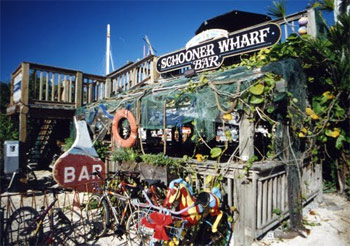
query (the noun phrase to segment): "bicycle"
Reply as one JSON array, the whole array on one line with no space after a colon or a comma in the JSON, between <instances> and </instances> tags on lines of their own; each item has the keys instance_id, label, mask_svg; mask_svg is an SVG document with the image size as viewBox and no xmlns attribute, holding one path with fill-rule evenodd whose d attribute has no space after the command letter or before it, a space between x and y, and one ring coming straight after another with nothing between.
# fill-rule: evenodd
<instances>
[{"instance_id":1,"label":"bicycle","mask_svg":"<svg viewBox=\"0 0 350 246\"><path fill-rule=\"evenodd\" d=\"M138 209L133 212L129 217L127 223L126 230L128 231L127 240L129 246L142 245L151 245L149 246L158 245L163 245L163 242L167 241L168 246L171 241L175 246L180 242L182 235L186 225L187 225L187 221L181 218L181 214L198 205L197 203L187 207L179 211L175 211L159 206L155 206L147 194L147 189L142 190L142 194L146 201L146 203L139 203L135 204ZM146 226L156 222L151 217L156 211L158 217L160 213L160 220L168 220L168 224L164 225L164 230L166 230L167 238L154 238L155 231L152 227ZM171 218L169 221L169 214ZM167 239L169 240L162 240Z\"/></svg>"},{"instance_id":2,"label":"bicycle","mask_svg":"<svg viewBox=\"0 0 350 246\"><path fill-rule=\"evenodd\" d=\"M91 225L93 234L96 237L101 237L105 235L110 228L114 229L114 234L120 237L124 235L127 232L126 227L127 220L129 216L135 209L135 203L139 203L142 198L138 193L143 187L139 179L139 172L134 172L124 171L110 172L111 175L104 180L98 171L91 174L92 175L97 175L103 182L102 187L95 187L95 192L98 194L92 194L86 207L87 221ZM152 201L159 205L163 198L160 191L164 186L159 180L154 180L146 179L147 186L150 187L149 191Z\"/></svg>"},{"instance_id":3,"label":"bicycle","mask_svg":"<svg viewBox=\"0 0 350 246\"><path fill-rule=\"evenodd\" d=\"M182 215L198 205L205 207L208 205L208 201L206 197L202 195L198 195L196 202L189 206L179 211L174 211L168 208L161 206L155 206L151 201L147 194L146 190L142 191L143 196L146 200L147 204L136 204L140 208L132 213L129 218L127 224L128 238L127 238L129 246L138 245L219 245L228 245L232 235L232 225L228 218L228 214L224 211L222 220L225 223L219 223L218 233L212 233L212 229L214 218L208 214L208 216L204 216L195 226L187 227L192 225ZM152 229L153 227L159 230L159 228L163 227L163 237L155 236L155 229ZM190 230L187 228L193 228L196 230ZM168 224L164 222L168 220ZM159 214L154 214L156 212Z\"/></svg>"},{"instance_id":4,"label":"bicycle","mask_svg":"<svg viewBox=\"0 0 350 246\"><path fill-rule=\"evenodd\" d=\"M107 177L104 181L99 171L90 173L99 177L103 182L102 187L94 187L94 193L90 197L85 209L86 209L87 222L92 228L93 237L102 237L107 233L108 229L113 228L114 230L114 234L120 237L126 233L125 226L128 217L133 209L132 200L137 199L138 186L135 186L125 181L125 177L136 179L140 173L133 173L124 171L110 172L113 177ZM120 181L120 177L124 177Z\"/></svg>"},{"instance_id":5,"label":"bicycle","mask_svg":"<svg viewBox=\"0 0 350 246\"><path fill-rule=\"evenodd\" d=\"M85 242L79 242L77 238L73 235L75 225L71 222L60 208L54 208L55 203L58 201L56 190L52 188L52 192L54 199L46 209L43 209L39 212L32 207L28 206L21 207L14 211L7 221L5 232L5 245L28 245L32 246L43 245L65 245L70 244L79 245ZM44 223L46 217L48 217L49 229L45 228Z\"/></svg>"}]
</instances>

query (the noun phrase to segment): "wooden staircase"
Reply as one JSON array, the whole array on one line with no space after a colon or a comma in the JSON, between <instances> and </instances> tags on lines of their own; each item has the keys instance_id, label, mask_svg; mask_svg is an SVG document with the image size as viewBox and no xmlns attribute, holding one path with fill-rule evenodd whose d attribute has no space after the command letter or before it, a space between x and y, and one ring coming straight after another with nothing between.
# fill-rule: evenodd
<instances>
[{"instance_id":1,"label":"wooden staircase","mask_svg":"<svg viewBox=\"0 0 350 246\"><path fill-rule=\"evenodd\" d=\"M41 125L34 126L34 128L39 128L39 130L35 130L33 129L31 138L34 140L28 143L31 147L32 146L29 150L27 157L28 157L28 163L34 163L40 166L44 165L43 164L42 161L49 159L53 154L53 152L50 148L50 144L51 145L55 144L55 139L53 139L53 134L52 134L57 123L57 120L47 119L43 120L40 120Z\"/></svg>"}]
</instances>

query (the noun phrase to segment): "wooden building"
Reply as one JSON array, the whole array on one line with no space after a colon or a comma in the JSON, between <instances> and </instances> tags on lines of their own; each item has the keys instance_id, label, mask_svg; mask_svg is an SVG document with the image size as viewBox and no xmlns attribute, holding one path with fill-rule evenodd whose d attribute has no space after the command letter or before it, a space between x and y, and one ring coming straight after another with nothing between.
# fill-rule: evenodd
<instances>
[{"instance_id":1,"label":"wooden building","mask_svg":"<svg viewBox=\"0 0 350 246\"><path fill-rule=\"evenodd\" d=\"M102 101L108 101L124 92L133 91L137 88L143 88L148 85L171 83L175 74L178 79L185 74L190 76L191 69L173 69L169 64L180 57L181 53L171 53L161 57L150 55L134 63L130 63L106 76L91 75L83 72L27 62L23 62L12 74L11 89L11 100L7 110L8 115L19 118L20 140L25 143L29 154L28 158L47 167L54 152L54 146L57 141L69 136L69 126L74 114L83 107L90 109L93 104L97 105ZM280 220L288 216L287 172L284 161L263 161L254 163L248 171L244 168L246 163L254 154L254 135L255 127L248 118L243 116L239 124L239 138L238 142L240 162L230 161L219 163L225 191L230 206L235 206L239 214L234 229L234 239L235 245L249 245L257 238L265 233L280 222ZM306 158L300 165L301 173L301 184L305 203L322 195L322 169L320 165L316 165ZM314 9L309 9L287 17L286 20L294 25L286 24L284 19L275 20L266 24L263 17L259 26L271 24L282 27L282 39L297 26L296 22L302 17L306 17L308 21L308 34L316 36L316 21ZM196 166L198 173L197 188L201 189L199 181L209 175L219 175L212 161ZM229 35L236 35L241 32L250 31L249 27L244 26L242 30L230 30ZM261 40L267 34L258 29L252 30L262 35ZM214 52L213 48L206 42L208 54ZM254 34L250 34L257 43L260 39ZM205 25L201 25L198 32L205 30ZM273 213L277 209L281 211L280 216ZM212 64L223 64L216 60L212 60ZM199 72L209 67L199 67ZM182 55L184 61L187 53ZM199 47L197 42L194 47ZM254 48L252 52L260 48Z\"/></svg>"}]
</instances>

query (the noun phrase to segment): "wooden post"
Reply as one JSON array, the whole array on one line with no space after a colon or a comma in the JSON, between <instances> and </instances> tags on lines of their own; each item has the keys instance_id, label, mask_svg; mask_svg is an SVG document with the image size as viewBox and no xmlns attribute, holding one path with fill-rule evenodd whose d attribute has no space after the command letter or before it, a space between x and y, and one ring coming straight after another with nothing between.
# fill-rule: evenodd
<instances>
[{"instance_id":1,"label":"wooden post","mask_svg":"<svg viewBox=\"0 0 350 246\"><path fill-rule=\"evenodd\" d=\"M323 183L322 168L322 164L316 164L315 169L315 173L317 186L318 193L316 197L316 201L320 203L321 202L323 201Z\"/></svg>"},{"instance_id":2,"label":"wooden post","mask_svg":"<svg viewBox=\"0 0 350 246\"><path fill-rule=\"evenodd\" d=\"M93 85L94 84L90 83L86 86L88 86L88 93L87 102L90 103L93 101Z\"/></svg>"},{"instance_id":3,"label":"wooden post","mask_svg":"<svg viewBox=\"0 0 350 246\"><path fill-rule=\"evenodd\" d=\"M33 79L32 81L32 85L30 85L33 90L32 89L32 94L28 96L30 97L28 98L37 99L37 81L36 74L37 72L34 68L32 75Z\"/></svg>"},{"instance_id":4,"label":"wooden post","mask_svg":"<svg viewBox=\"0 0 350 246\"><path fill-rule=\"evenodd\" d=\"M22 63L22 67L21 69L22 73L21 90L21 102L19 120L19 139L20 141L25 143L27 138L27 122L28 104L29 100L28 96L29 90L29 64L27 63Z\"/></svg>"},{"instance_id":5,"label":"wooden post","mask_svg":"<svg viewBox=\"0 0 350 246\"><path fill-rule=\"evenodd\" d=\"M71 104L72 100L72 89L73 85L72 76L70 76L69 85L69 95L68 93L69 97L68 95L68 100Z\"/></svg>"},{"instance_id":6,"label":"wooden post","mask_svg":"<svg viewBox=\"0 0 350 246\"><path fill-rule=\"evenodd\" d=\"M255 237L256 211L256 198L255 200L256 193L252 191L255 189L256 181L252 182L246 177L242 170L236 170L234 180L235 181L234 188L234 202L235 206L239 213L239 217L235 224L234 229L234 245L243 246L250 246L253 242Z\"/></svg>"},{"instance_id":7,"label":"wooden post","mask_svg":"<svg viewBox=\"0 0 350 246\"><path fill-rule=\"evenodd\" d=\"M39 100L43 100L42 99L43 87L42 89L43 85L43 73L44 72L40 71L40 75L39 90Z\"/></svg>"},{"instance_id":8,"label":"wooden post","mask_svg":"<svg viewBox=\"0 0 350 246\"><path fill-rule=\"evenodd\" d=\"M241 159L241 160L246 161L250 159L254 154L254 123L249 121L248 117L244 114L240 122L239 141L239 155Z\"/></svg>"},{"instance_id":9,"label":"wooden post","mask_svg":"<svg viewBox=\"0 0 350 246\"><path fill-rule=\"evenodd\" d=\"M60 102L61 100L61 74L58 74L58 81L57 96L57 101Z\"/></svg>"},{"instance_id":10,"label":"wooden post","mask_svg":"<svg viewBox=\"0 0 350 246\"><path fill-rule=\"evenodd\" d=\"M309 8L307 11L308 15L307 34L308 34L313 37L315 37L317 36L317 32L316 19L315 10L313 8Z\"/></svg>"},{"instance_id":11,"label":"wooden post","mask_svg":"<svg viewBox=\"0 0 350 246\"><path fill-rule=\"evenodd\" d=\"M64 82L63 87L63 97L62 97L64 102L68 102L69 98L69 83L67 79L67 77L68 76L64 75L63 84Z\"/></svg>"},{"instance_id":12,"label":"wooden post","mask_svg":"<svg viewBox=\"0 0 350 246\"><path fill-rule=\"evenodd\" d=\"M75 90L75 107L78 108L82 106L83 94L83 76L82 72L78 72L76 73Z\"/></svg>"},{"instance_id":13,"label":"wooden post","mask_svg":"<svg viewBox=\"0 0 350 246\"><path fill-rule=\"evenodd\" d=\"M150 65L150 69L151 83L155 83L158 79L160 75L159 74L156 69L156 66L158 58L157 57L153 57L153 58Z\"/></svg>"},{"instance_id":14,"label":"wooden post","mask_svg":"<svg viewBox=\"0 0 350 246\"><path fill-rule=\"evenodd\" d=\"M229 178L227 179L228 183L227 181L228 189L227 188L228 192L228 204L230 207L233 206L233 188L232 190L233 183L231 178Z\"/></svg>"},{"instance_id":15,"label":"wooden post","mask_svg":"<svg viewBox=\"0 0 350 246\"><path fill-rule=\"evenodd\" d=\"M51 90L52 88L51 93L51 101L55 101L55 73L52 73L52 79L51 83L52 87Z\"/></svg>"},{"instance_id":16,"label":"wooden post","mask_svg":"<svg viewBox=\"0 0 350 246\"><path fill-rule=\"evenodd\" d=\"M46 84L45 82L46 86L45 89L46 87L45 96L45 101L48 101L49 99L49 72L46 72Z\"/></svg>"},{"instance_id":17,"label":"wooden post","mask_svg":"<svg viewBox=\"0 0 350 246\"><path fill-rule=\"evenodd\" d=\"M105 83L105 98L109 98L111 97L112 87L112 82L111 78L106 78Z\"/></svg>"}]
</instances>

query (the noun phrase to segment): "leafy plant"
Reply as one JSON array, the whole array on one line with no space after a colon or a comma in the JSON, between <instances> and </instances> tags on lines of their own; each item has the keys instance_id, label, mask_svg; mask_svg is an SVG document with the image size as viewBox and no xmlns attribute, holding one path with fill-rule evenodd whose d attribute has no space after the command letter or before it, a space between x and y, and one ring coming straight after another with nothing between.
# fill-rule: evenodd
<instances>
[{"instance_id":1,"label":"leafy plant","mask_svg":"<svg viewBox=\"0 0 350 246\"><path fill-rule=\"evenodd\" d=\"M116 148L112 153L112 160L115 161L121 162L124 161L135 161L136 159L139 155L133 149L123 148Z\"/></svg>"},{"instance_id":2,"label":"leafy plant","mask_svg":"<svg viewBox=\"0 0 350 246\"><path fill-rule=\"evenodd\" d=\"M109 146L109 145L104 143L100 141L96 141L94 144L94 148L95 148L97 153L102 160L105 161L105 159L108 155L110 147Z\"/></svg>"},{"instance_id":3,"label":"leafy plant","mask_svg":"<svg viewBox=\"0 0 350 246\"><path fill-rule=\"evenodd\" d=\"M64 145L63 147L64 151L68 151L70 149L74 142L74 139L70 137L66 138L64 141Z\"/></svg>"}]
</instances>

